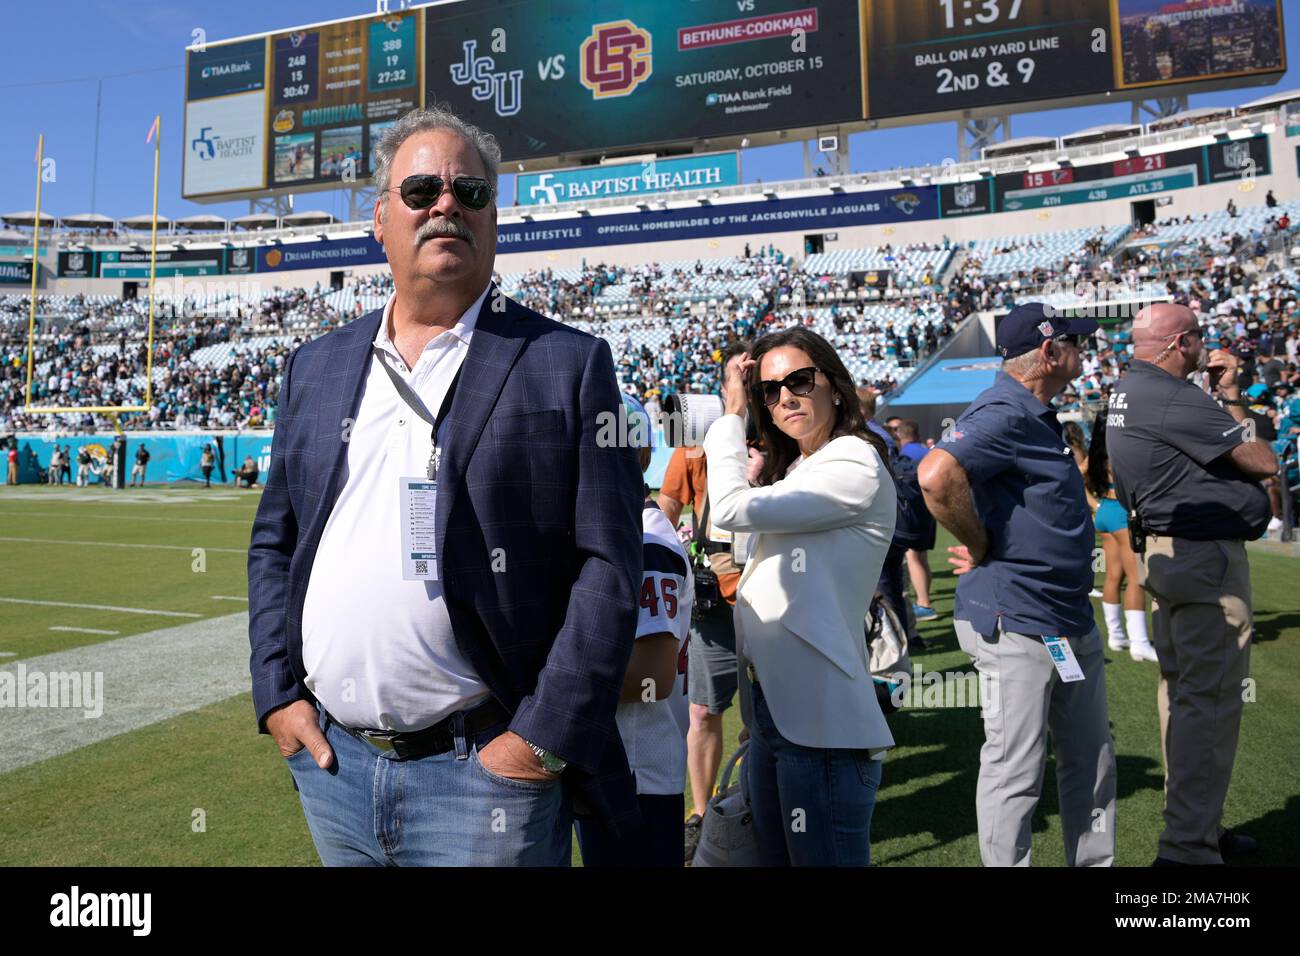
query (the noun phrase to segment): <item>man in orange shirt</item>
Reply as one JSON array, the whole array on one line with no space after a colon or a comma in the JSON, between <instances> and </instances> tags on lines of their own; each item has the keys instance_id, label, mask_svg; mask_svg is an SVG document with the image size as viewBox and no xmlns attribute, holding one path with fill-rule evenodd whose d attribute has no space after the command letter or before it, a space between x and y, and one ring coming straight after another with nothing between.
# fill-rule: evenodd
<instances>
[{"instance_id":1,"label":"man in orange shirt","mask_svg":"<svg viewBox=\"0 0 1300 956\"><path fill-rule=\"evenodd\" d=\"M675 528L687 501L692 504L695 539L717 578L722 599L710 610L694 613L688 647L687 677L690 721L687 739L687 766L694 808L686 824L686 858L689 862L698 843L702 818L715 787L723 751L723 713L731 704L737 688L736 640L733 622L733 613L741 572L732 559L730 534L711 527L707 513L707 463L701 447L676 448L666 468L657 503ZM749 350L748 342L736 342L723 352L722 367L733 357Z\"/></svg>"}]
</instances>

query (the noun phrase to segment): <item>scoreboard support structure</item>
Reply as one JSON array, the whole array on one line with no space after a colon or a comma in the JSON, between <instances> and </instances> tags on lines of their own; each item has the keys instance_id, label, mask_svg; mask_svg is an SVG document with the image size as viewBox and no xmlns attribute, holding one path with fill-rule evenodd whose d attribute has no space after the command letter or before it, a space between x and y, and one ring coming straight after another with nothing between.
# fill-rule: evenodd
<instances>
[{"instance_id":1,"label":"scoreboard support structure","mask_svg":"<svg viewBox=\"0 0 1300 956\"><path fill-rule=\"evenodd\" d=\"M1168 118L1186 110L1188 106L1188 98L1185 94L1181 96L1160 98L1147 100L1132 100L1132 114L1131 123L1136 124L1143 124L1148 121Z\"/></svg>"},{"instance_id":2,"label":"scoreboard support structure","mask_svg":"<svg viewBox=\"0 0 1300 956\"><path fill-rule=\"evenodd\" d=\"M983 149L1011 138L1011 114L1005 113L985 118L959 120L957 124L957 146L959 162L967 162L981 157Z\"/></svg>"}]
</instances>

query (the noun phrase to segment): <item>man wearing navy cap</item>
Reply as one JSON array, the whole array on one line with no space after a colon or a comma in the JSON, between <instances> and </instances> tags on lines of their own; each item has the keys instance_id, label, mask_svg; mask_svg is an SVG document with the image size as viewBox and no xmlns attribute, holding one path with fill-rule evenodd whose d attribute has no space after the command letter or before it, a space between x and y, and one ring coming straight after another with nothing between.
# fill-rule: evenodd
<instances>
[{"instance_id":1,"label":"man wearing navy cap","mask_svg":"<svg viewBox=\"0 0 1300 956\"><path fill-rule=\"evenodd\" d=\"M1050 402L1081 372L1081 345L1098 327L1094 320L1065 319L1038 302L1013 308L997 329L997 344L1004 361L993 385L979 396L920 465L919 478L930 511L961 543L949 549L959 580L953 621L962 647L974 660L983 692L984 744L977 790L977 815L982 861L989 866L1030 865L1031 823L1041 789L1048 733L1052 737L1067 862L1072 866L1111 866L1115 847L1115 756L1108 723L1102 645L1088 596L1093 583L1094 528L1081 477Z\"/></svg>"}]
</instances>

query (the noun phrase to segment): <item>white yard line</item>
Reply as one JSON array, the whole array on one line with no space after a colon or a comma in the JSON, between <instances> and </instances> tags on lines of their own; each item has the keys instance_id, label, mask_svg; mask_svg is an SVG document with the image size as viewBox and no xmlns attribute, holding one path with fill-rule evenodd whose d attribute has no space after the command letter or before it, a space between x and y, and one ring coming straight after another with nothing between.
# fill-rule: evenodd
<instances>
[{"instance_id":1,"label":"white yard line","mask_svg":"<svg viewBox=\"0 0 1300 956\"><path fill-rule=\"evenodd\" d=\"M17 598L0 596L0 602L7 603L101 610L117 612L170 617L193 618L203 617L200 613L172 611L92 604Z\"/></svg>"},{"instance_id":2,"label":"white yard line","mask_svg":"<svg viewBox=\"0 0 1300 956\"><path fill-rule=\"evenodd\" d=\"M135 490L129 494L119 495L110 494L111 489L97 490L73 488L67 491L0 491L0 500L29 501L64 501L91 504L100 503L122 505L157 504L197 504L216 501L240 501L261 496L261 489L237 493L209 494L202 493L202 489L179 489L173 492Z\"/></svg>"},{"instance_id":3,"label":"white yard line","mask_svg":"<svg viewBox=\"0 0 1300 956\"><path fill-rule=\"evenodd\" d=\"M23 543L91 547L107 547L181 551L192 552L195 547L176 545L91 541L84 541L19 537L0 537L0 541ZM203 547L202 550L215 553L247 554L248 548L229 548Z\"/></svg>"},{"instance_id":4,"label":"white yard line","mask_svg":"<svg viewBox=\"0 0 1300 956\"><path fill-rule=\"evenodd\" d=\"M114 636L119 635L121 631L89 628L70 626L52 626L48 629L53 631L87 633Z\"/></svg>"},{"instance_id":5,"label":"white yard line","mask_svg":"<svg viewBox=\"0 0 1300 956\"><path fill-rule=\"evenodd\" d=\"M215 600L219 600L236 601L247 602L248 600L247 596L237 596L215 595L210 597Z\"/></svg>"},{"instance_id":6,"label":"white yard line","mask_svg":"<svg viewBox=\"0 0 1300 956\"><path fill-rule=\"evenodd\" d=\"M10 511L0 511L0 517L19 519L30 517L59 518L79 521L90 520L149 521L157 521L173 523L179 520L189 522L234 524L248 526L252 519L234 519L183 517L173 516L169 517L157 516L113 514L101 514L93 515L82 512L69 512L53 513L31 512L23 510L14 510Z\"/></svg>"},{"instance_id":7,"label":"white yard line","mask_svg":"<svg viewBox=\"0 0 1300 956\"><path fill-rule=\"evenodd\" d=\"M26 766L250 691L248 615L242 612L98 643L0 665L0 672L10 672L17 692L20 664L30 686L33 673L79 673L102 674L102 715L88 718L84 707L0 707L0 774ZM251 705L247 715L247 733L256 733Z\"/></svg>"}]
</instances>

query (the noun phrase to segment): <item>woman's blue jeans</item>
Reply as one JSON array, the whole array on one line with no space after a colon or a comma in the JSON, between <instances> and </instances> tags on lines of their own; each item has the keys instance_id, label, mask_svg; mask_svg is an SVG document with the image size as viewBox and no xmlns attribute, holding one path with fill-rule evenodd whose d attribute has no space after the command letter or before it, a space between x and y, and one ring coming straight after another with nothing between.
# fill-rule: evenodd
<instances>
[{"instance_id":1,"label":"woman's blue jeans","mask_svg":"<svg viewBox=\"0 0 1300 956\"><path fill-rule=\"evenodd\" d=\"M870 824L882 771L881 761L871 759L867 750L810 748L789 742L778 732L759 685L754 683L752 739L744 763L761 863L765 866L868 866L870 862Z\"/></svg>"}]
</instances>

